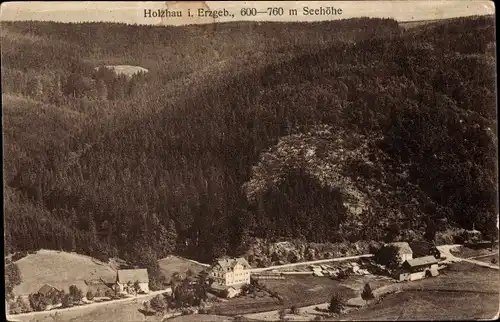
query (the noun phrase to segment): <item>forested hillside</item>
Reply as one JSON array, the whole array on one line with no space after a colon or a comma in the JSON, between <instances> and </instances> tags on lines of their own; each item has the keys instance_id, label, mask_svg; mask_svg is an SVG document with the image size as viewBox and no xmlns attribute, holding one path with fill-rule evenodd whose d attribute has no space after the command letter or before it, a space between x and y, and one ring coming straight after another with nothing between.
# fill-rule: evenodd
<instances>
[{"instance_id":1,"label":"forested hillside","mask_svg":"<svg viewBox=\"0 0 500 322\"><path fill-rule=\"evenodd\" d=\"M202 260L243 251L250 236L272 238L304 238L314 242L417 238L432 224L441 230L454 226L469 228L474 222L479 229L493 233L497 211L495 52L494 18L486 17L453 20L446 24L402 32L395 21L364 18L312 24L247 23L167 28L110 24L2 23L2 79L5 133L6 251L46 248L72 250L101 257L118 256L144 264L171 253L182 253ZM111 64L127 64L145 67L151 72L129 79L93 68Z\"/></svg>"}]
</instances>

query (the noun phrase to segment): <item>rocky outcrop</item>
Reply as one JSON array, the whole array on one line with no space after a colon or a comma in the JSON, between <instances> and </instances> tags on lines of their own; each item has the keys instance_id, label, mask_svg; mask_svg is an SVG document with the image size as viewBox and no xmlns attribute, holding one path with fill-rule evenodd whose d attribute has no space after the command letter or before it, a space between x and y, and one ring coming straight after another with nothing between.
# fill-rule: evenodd
<instances>
[{"instance_id":1,"label":"rocky outcrop","mask_svg":"<svg viewBox=\"0 0 500 322\"><path fill-rule=\"evenodd\" d=\"M254 238L251 242L245 256L253 267L262 267L270 265L277 265L296 262L352 256L371 253L369 252L379 246L377 242L370 242L360 241L353 243L348 242L336 243L314 243L295 239L279 241L271 241L258 238Z\"/></svg>"}]
</instances>

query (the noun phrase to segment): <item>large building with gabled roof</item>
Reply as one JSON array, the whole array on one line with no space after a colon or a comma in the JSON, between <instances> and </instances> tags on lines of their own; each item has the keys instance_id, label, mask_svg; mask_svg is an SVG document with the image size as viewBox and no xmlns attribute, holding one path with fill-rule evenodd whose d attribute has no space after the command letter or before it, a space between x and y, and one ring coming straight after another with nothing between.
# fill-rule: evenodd
<instances>
[{"instance_id":1,"label":"large building with gabled roof","mask_svg":"<svg viewBox=\"0 0 500 322\"><path fill-rule=\"evenodd\" d=\"M246 284L250 284L250 265L245 259L240 257L241 258L221 258L215 261L211 268L210 276L213 280L215 285L218 287L239 287Z\"/></svg>"}]
</instances>

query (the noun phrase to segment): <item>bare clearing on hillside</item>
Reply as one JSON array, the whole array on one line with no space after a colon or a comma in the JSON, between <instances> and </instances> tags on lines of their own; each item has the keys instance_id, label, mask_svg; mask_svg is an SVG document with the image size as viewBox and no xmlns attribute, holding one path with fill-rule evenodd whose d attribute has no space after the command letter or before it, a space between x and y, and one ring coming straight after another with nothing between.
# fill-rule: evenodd
<instances>
[{"instance_id":1,"label":"bare clearing on hillside","mask_svg":"<svg viewBox=\"0 0 500 322\"><path fill-rule=\"evenodd\" d=\"M116 74L120 75L122 74L128 77L130 77L141 72L146 73L148 72L148 69L144 68L140 66L124 65L107 65L103 67L113 70Z\"/></svg>"},{"instance_id":2,"label":"bare clearing on hillside","mask_svg":"<svg viewBox=\"0 0 500 322\"><path fill-rule=\"evenodd\" d=\"M58 288L68 291L70 285L75 285L84 290L86 289L85 280L104 277L111 278L115 276L116 272L107 264L87 256L59 251L47 250L40 250L34 254L30 254L16 262L20 270L22 279L22 283L14 288L14 295L26 295L36 292L46 283Z\"/></svg>"},{"instance_id":3,"label":"bare clearing on hillside","mask_svg":"<svg viewBox=\"0 0 500 322\"><path fill-rule=\"evenodd\" d=\"M165 277L167 282L169 282L171 278L174 273L179 273L184 278L189 269L195 275L207 268L198 263L185 259L181 257L171 255L158 261L160 269L162 273Z\"/></svg>"}]
</instances>

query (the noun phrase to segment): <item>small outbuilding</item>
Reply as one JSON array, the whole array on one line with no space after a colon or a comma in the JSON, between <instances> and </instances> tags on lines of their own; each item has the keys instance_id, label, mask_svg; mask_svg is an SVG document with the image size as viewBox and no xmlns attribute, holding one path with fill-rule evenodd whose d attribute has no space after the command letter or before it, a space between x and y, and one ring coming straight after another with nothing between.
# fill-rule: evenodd
<instances>
[{"instance_id":1,"label":"small outbuilding","mask_svg":"<svg viewBox=\"0 0 500 322\"><path fill-rule=\"evenodd\" d=\"M138 282L140 288L139 292L149 293L149 279L147 269L125 269L117 271L117 277L115 286L118 293L126 293L129 288L136 282Z\"/></svg>"},{"instance_id":2,"label":"small outbuilding","mask_svg":"<svg viewBox=\"0 0 500 322\"><path fill-rule=\"evenodd\" d=\"M37 293L42 295L45 297L50 297L56 294L60 294L62 291L53 286L49 284L44 284L38 291Z\"/></svg>"},{"instance_id":3,"label":"small outbuilding","mask_svg":"<svg viewBox=\"0 0 500 322\"><path fill-rule=\"evenodd\" d=\"M402 264L401 268L397 277L398 281L411 281L439 275L438 268L438 260L433 256L426 256L418 258L407 260Z\"/></svg>"}]
</instances>

